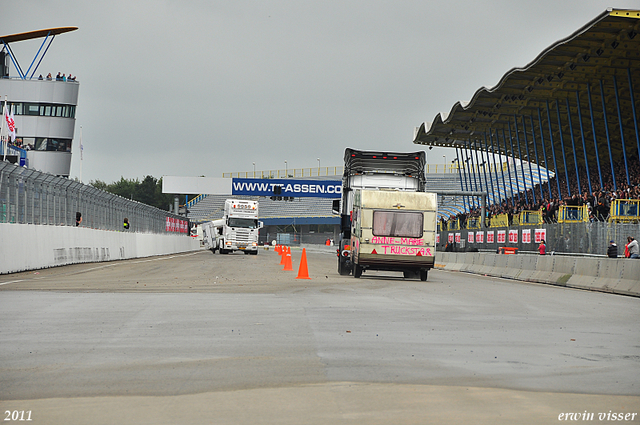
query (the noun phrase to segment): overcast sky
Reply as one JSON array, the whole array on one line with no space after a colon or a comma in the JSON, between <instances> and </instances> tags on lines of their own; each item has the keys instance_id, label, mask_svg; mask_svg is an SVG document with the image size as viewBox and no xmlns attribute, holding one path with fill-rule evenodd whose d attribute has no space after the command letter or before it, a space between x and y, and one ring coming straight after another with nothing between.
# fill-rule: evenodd
<instances>
[{"instance_id":1,"label":"overcast sky","mask_svg":"<svg viewBox=\"0 0 640 425\"><path fill-rule=\"evenodd\" d=\"M439 112L449 112L455 101L468 101L481 86L493 87L509 69L526 65L547 47L577 30L608 8L640 8L640 1L620 0L614 5L597 0L411 1L215 1L117 0L103 1L69 0L62 2L23 0L0 3L2 35L62 26L77 26L79 30L56 37L37 73L60 72L76 75L80 85L71 175L87 182L98 179L109 183L120 179L167 175L221 177L223 172L253 171L279 169L313 167L341 165L345 147L405 152L425 149L412 143L415 126L432 121ZM25 70L42 40L14 43L13 48ZM427 153L430 164L453 160L455 153L437 148ZM85 153L81 168L79 150L80 126Z\"/></svg>"}]
</instances>

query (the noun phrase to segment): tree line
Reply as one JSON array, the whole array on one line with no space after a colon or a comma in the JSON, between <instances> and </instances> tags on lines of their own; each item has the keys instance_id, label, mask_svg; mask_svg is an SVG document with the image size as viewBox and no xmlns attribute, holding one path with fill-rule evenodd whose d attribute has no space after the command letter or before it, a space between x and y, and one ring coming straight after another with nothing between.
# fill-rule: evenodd
<instances>
[{"instance_id":1,"label":"tree line","mask_svg":"<svg viewBox=\"0 0 640 425\"><path fill-rule=\"evenodd\" d=\"M174 194L162 194L162 178L157 179L147 174L141 182L139 179L126 179L123 177L118 181L108 184L100 180L90 181L90 185L98 189L121 196L121 197L133 200L168 211L173 202ZM184 202L184 195L180 195L181 203Z\"/></svg>"}]
</instances>

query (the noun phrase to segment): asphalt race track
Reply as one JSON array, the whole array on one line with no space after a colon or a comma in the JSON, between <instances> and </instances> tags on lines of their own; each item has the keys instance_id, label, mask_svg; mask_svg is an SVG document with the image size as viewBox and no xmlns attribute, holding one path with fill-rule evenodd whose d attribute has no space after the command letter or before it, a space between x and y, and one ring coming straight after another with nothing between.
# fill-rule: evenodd
<instances>
[{"instance_id":1,"label":"asphalt race track","mask_svg":"<svg viewBox=\"0 0 640 425\"><path fill-rule=\"evenodd\" d=\"M13 412L29 412L32 424L426 424L546 424L562 422L567 414L591 415L596 423L640 423L640 299L438 270L430 270L427 282L403 279L399 273L367 272L360 279L337 275L335 256L327 247L308 247L309 280L297 279L301 250L293 249L293 271L283 271L275 251L260 251L259 256L213 254L209 251L115 262L85 264L0 276L0 409L3 421L11 424ZM623 420L609 421L613 415L622 413Z\"/></svg>"}]
</instances>

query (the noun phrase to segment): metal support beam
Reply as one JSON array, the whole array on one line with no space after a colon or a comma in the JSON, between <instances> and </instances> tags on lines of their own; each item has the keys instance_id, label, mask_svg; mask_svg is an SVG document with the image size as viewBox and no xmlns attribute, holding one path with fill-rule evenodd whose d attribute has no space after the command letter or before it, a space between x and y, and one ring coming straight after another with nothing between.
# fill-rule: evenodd
<instances>
[{"instance_id":1,"label":"metal support beam","mask_svg":"<svg viewBox=\"0 0 640 425\"><path fill-rule=\"evenodd\" d=\"M558 198L561 199L562 197L559 181L558 170L555 152L553 141L553 136L551 123L549 103L547 99L546 105L548 121L550 141L553 159L555 176L557 186L558 194Z\"/></svg>"},{"instance_id":2,"label":"metal support beam","mask_svg":"<svg viewBox=\"0 0 640 425\"><path fill-rule=\"evenodd\" d=\"M567 115L570 133L570 137L572 146L576 175L578 190L578 194L582 193L578 166L576 153L574 136L573 131L569 100L567 97L566 99Z\"/></svg>"},{"instance_id":3,"label":"metal support beam","mask_svg":"<svg viewBox=\"0 0 640 425\"><path fill-rule=\"evenodd\" d=\"M491 143L491 147L494 165L494 173L496 174L496 178L498 178L497 164L495 154L495 150L493 140L492 129L489 129L489 134ZM504 176L503 168L501 162L500 163L500 171L502 176L503 186L506 196L506 186ZM499 200L500 204L502 204L503 199L502 195L499 190L498 192ZM496 184L499 186L499 180ZM496 136L497 138L497 133Z\"/></svg>"},{"instance_id":4,"label":"metal support beam","mask_svg":"<svg viewBox=\"0 0 640 425\"><path fill-rule=\"evenodd\" d=\"M522 120L524 140L526 150L527 160L529 168L531 185L532 196L533 204L536 205L535 186L533 176L531 162L531 158L528 143L526 125L524 116L521 116Z\"/></svg>"},{"instance_id":5,"label":"metal support beam","mask_svg":"<svg viewBox=\"0 0 640 425\"><path fill-rule=\"evenodd\" d=\"M478 186L482 191L482 186L478 184L478 178L476 170L475 164L471 147L470 143L470 139L469 142L469 155L471 162L471 169L473 173L473 179L474 185L473 190L478 190Z\"/></svg>"},{"instance_id":6,"label":"metal support beam","mask_svg":"<svg viewBox=\"0 0 640 425\"><path fill-rule=\"evenodd\" d=\"M597 160L598 174L599 174L600 190L604 190L600 161L597 143L596 136L595 122L593 112L591 91L590 88L590 84L587 84L588 102L589 104L590 118L592 126L592 130L593 138L594 142L595 154Z\"/></svg>"},{"instance_id":7,"label":"metal support beam","mask_svg":"<svg viewBox=\"0 0 640 425\"><path fill-rule=\"evenodd\" d=\"M629 92L631 103L633 120L634 122L635 132L637 145L638 155L638 159L640 163L640 139L638 125L638 121L635 106L634 93L630 68L627 68L629 88Z\"/></svg>"},{"instance_id":8,"label":"metal support beam","mask_svg":"<svg viewBox=\"0 0 640 425\"><path fill-rule=\"evenodd\" d=\"M619 123L622 148L626 175L627 185L630 186L630 181L626 151L626 147L624 137L623 124L621 111L619 98L617 86L617 82L615 74L613 76L613 80L615 96Z\"/></svg>"},{"instance_id":9,"label":"metal support beam","mask_svg":"<svg viewBox=\"0 0 640 425\"><path fill-rule=\"evenodd\" d=\"M463 167L463 171L465 186L466 190L470 190L470 178L468 175L467 165L469 160L466 157L465 159L466 153L461 146L460 151L460 153L463 160L462 163ZM469 210L474 207L470 199L467 199L467 203L469 208Z\"/></svg>"},{"instance_id":10,"label":"metal support beam","mask_svg":"<svg viewBox=\"0 0 640 425\"><path fill-rule=\"evenodd\" d=\"M549 196L549 200L553 199L551 187L550 175L549 170L549 166L546 151L542 121L540 108L537 108L538 116L538 120L540 132L541 144L543 152L545 167L547 175L547 181Z\"/></svg>"},{"instance_id":11,"label":"metal support beam","mask_svg":"<svg viewBox=\"0 0 640 425\"><path fill-rule=\"evenodd\" d=\"M525 204L529 204L527 190L526 180L524 167L522 159L523 158L522 154L518 128L517 121L517 117L514 113L514 129L516 134L516 138L518 147L518 152L522 178L523 182L523 188L525 200Z\"/></svg>"},{"instance_id":12,"label":"metal support beam","mask_svg":"<svg viewBox=\"0 0 640 425\"><path fill-rule=\"evenodd\" d=\"M463 176L460 167L461 162L460 162L458 150L459 149L456 145L455 150L456 148L456 156L457 166L459 177L462 192L463 190L464 192L464 188L462 180ZM467 204L466 199L467 198L463 197L463 204L466 212L467 208Z\"/></svg>"},{"instance_id":13,"label":"metal support beam","mask_svg":"<svg viewBox=\"0 0 640 425\"><path fill-rule=\"evenodd\" d=\"M514 203L513 183L513 179L511 175L509 161L509 157L510 157L507 152L507 142L505 133L504 128L502 128L502 132L505 149L505 154L506 158L507 168L511 193L511 204L513 207Z\"/></svg>"},{"instance_id":14,"label":"metal support beam","mask_svg":"<svg viewBox=\"0 0 640 425\"><path fill-rule=\"evenodd\" d=\"M536 137L535 136L535 128L534 123L533 116L530 115L532 138L534 150L537 169L538 178L540 194L540 201L543 202L544 200L543 185L541 177L539 157L538 154Z\"/></svg>"},{"instance_id":15,"label":"metal support beam","mask_svg":"<svg viewBox=\"0 0 640 425\"><path fill-rule=\"evenodd\" d=\"M477 191L454 191L442 190L438 190L434 192L438 195L449 196L464 196L481 197L481 227L484 228L485 224L486 206L487 192Z\"/></svg>"},{"instance_id":16,"label":"metal support beam","mask_svg":"<svg viewBox=\"0 0 640 425\"><path fill-rule=\"evenodd\" d=\"M465 151L467 166L470 171L468 175L469 177L469 190L477 190L477 183L475 175L473 168L473 159L470 153L470 148L465 145ZM472 198L472 203L474 209L477 204L475 199ZM469 164L470 161L470 166Z\"/></svg>"},{"instance_id":17,"label":"metal support beam","mask_svg":"<svg viewBox=\"0 0 640 425\"><path fill-rule=\"evenodd\" d=\"M478 157L478 148L474 149L474 154L476 158L476 162L477 166L476 168L478 176L478 179L480 183L480 189L481 191L485 191L487 190L486 179L485 177L485 184L483 188L482 181L482 176L480 173L480 168L482 165L479 160ZM474 147L476 147L478 141L474 141Z\"/></svg>"},{"instance_id":18,"label":"metal support beam","mask_svg":"<svg viewBox=\"0 0 640 425\"><path fill-rule=\"evenodd\" d=\"M602 79L598 82L600 83L601 96L603 111L604 126L605 126L607 142L609 154L611 168L614 191L617 191L617 187L614 166L611 149L610 137L609 133L606 106L604 90Z\"/></svg>"},{"instance_id":19,"label":"metal support beam","mask_svg":"<svg viewBox=\"0 0 640 425\"><path fill-rule=\"evenodd\" d=\"M489 165L489 179L493 196L492 197L492 201L494 205L495 203L496 191L493 183L493 179L491 177L491 171L488 152L488 146L486 142L486 133L483 133L484 144L481 139L481 145L482 149L481 152L486 152L486 161L483 156L483 162ZM487 183L487 178L486 167L483 167L483 170L485 178L485 182L488 192L489 186Z\"/></svg>"},{"instance_id":20,"label":"metal support beam","mask_svg":"<svg viewBox=\"0 0 640 425\"><path fill-rule=\"evenodd\" d=\"M589 170L589 161L587 158L587 146L584 140L584 127L582 124L582 112L580 106L580 94L576 89L576 100L578 107L578 122L580 122L580 136L582 139L582 151L584 154L584 167L587 171L587 182L589 185L589 193L593 193L593 190L591 188L591 173Z\"/></svg>"},{"instance_id":21,"label":"metal support beam","mask_svg":"<svg viewBox=\"0 0 640 425\"><path fill-rule=\"evenodd\" d=\"M566 153L564 145L564 140L562 128L561 118L559 108L559 101L556 100L557 118L558 123L560 140L561 144L561 153L563 161L564 167L565 176L565 180L567 188L568 197L571 197L571 192L569 178L568 169L566 161ZM559 198L562 199L561 195ZM557 172L556 175L557 177Z\"/></svg>"},{"instance_id":22,"label":"metal support beam","mask_svg":"<svg viewBox=\"0 0 640 425\"><path fill-rule=\"evenodd\" d=\"M511 149L511 158L513 158L514 162L514 167L516 184L517 192L518 202L520 202L520 189L518 176L517 167L515 163L515 154L513 144L513 140L510 123L509 121L507 122L508 128L510 145ZM511 174L509 170L510 177L511 179Z\"/></svg>"},{"instance_id":23,"label":"metal support beam","mask_svg":"<svg viewBox=\"0 0 640 425\"><path fill-rule=\"evenodd\" d=\"M580 131L583 149L588 186L589 186L589 194L592 194L593 192L591 183L589 166L585 140L583 123L581 111L581 106L579 94L579 91L576 91L577 109L580 126Z\"/></svg>"}]
</instances>

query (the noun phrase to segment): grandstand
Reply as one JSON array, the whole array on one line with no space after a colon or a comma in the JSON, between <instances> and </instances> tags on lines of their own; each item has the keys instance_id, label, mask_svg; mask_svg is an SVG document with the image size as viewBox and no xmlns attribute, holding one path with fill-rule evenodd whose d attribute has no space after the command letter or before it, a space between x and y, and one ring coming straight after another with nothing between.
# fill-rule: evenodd
<instances>
[{"instance_id":1,"label":"grandstand","mask_svg":"<svg viewBox=\"0 0 640 425\"><path fill-rule=\"evenodd\" d=\"M189 220L200 223L221 218L223 214L224 201L231 197L258 201L260 219L266 225L282 225L298 223L311 224L328 224L335 220L339 222L339 218L334 218L331 212L332 204L332 199L316 198L294 198L289 201L279 200L273 200L268 197L219 195L208 195L189 208Z\"/></svg>"},{"instance_id":2,"label":"grandstand","mask_svg":"<svg viewBox=\"0 0 640 425\"><path fill-rule=\"evenodd\" d=\"M637 95L640 72L638 57L640 50L640 10L608 9L574 33L550 46L524 67L510 69L494 88L479 88L469 102L457 102L447 114L439 114L430 122L424 122L415 132L414 143L434 147L448 147L454 149L463 168L463 180L467 188L477 190L484 182L484 172L471 174L464 172L495 161L496 152L502 158L508 158L506 170L500 170L492 177L487 176L487 192L491 194L489 203L512 198L512 202L503 205L503 210L537 209L545 198L552 203L590 203L592 207L602 200L606 207L615 199L637 198L640 185L640 138L637 112L640 108ZM546 179L538 177L538 164L555 172L544 177L551 182L531 189Z\"/></svg>"},{"instance_id":3,"label":"grandstand","mask_svg":"<svg viewBox=\"0 0 640 425\"><path fill-rule=\"evenodd\" d=\"M514 197L524 196L524 191L533 189L539 184L546 184L547 172L552 178L555 174L541 167L539 177L537 171L537 166L532 180L531 173L527 173L528 166L521 167L519 164L507 166L506 162L500 166L485 170L475 168L474 173L467 169L460 168L458 173L426 173L426 190L431 192L446 191L482 191L488 194L487 201L488 205L499 204L506 199ZM456 215L460 213L467 213L475 206L479 206L479 200L467 196L438 196L438 216L445 216ZM539 199L538 193L535 199Z\"/></svg>"}]
</instances>

